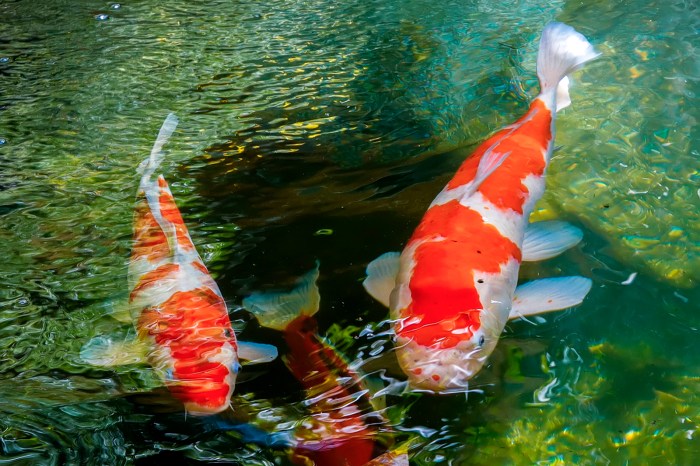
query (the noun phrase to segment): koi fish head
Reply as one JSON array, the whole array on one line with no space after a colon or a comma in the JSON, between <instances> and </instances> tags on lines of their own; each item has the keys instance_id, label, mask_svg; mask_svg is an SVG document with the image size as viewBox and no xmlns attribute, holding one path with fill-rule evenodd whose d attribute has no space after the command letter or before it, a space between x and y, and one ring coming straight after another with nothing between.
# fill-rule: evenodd
<instances>
[{"instance_id":1,"label":"koi fish head","mask_svg":"<svg viewBox=\"0 0 700 466\"><path fill-rule=\"evenodd\" d=\"M468 328L456 328L445 332L440 336L432 335L433 344L425 346L419 338L414 338L421 333L419 328L409 332L397 332L397 356L400 365L408 377L409 385L417 389L440 393L462 392L468 389L470 379L480 371L489 356L495 348L503 326L493 314L481 311L479 315L479 325Z\"/></svg>"},{"instance_id":2,"label":"koi fish head","mask_svg":"<svg viewBox=\"0 0 700 466\"><path fill-rule=\"evenodd\" d=\"M175 293L162 304L144 309L137 323L140 337L150 343L149 361L160 375L173 396L183 403L188 413L195 415L206 415L220 412L228 408L239 368L237 342L227 314L225 304L218 294L209 289L202 288Z\"/></svg>"},{"instance_id":3,"label":"koi fish head","mask_svg":"<svg viewBox=\"0 0 700 466\"><path fill-rule=\"evenodd\" d=\"M178 360L173 358L170 362L171 368L165 372L165 382L172 395L183 403L188 414L199 416L215 414L225 410L230 406L230 400L234 390L236 380L240 367L234 344L226 342L216 348L211 344L206 344L211 348L190 348L192 354L199 353L199 357ZM180 347L177 351L181 353L188 350Z\"/></svg>"}]
</instances>

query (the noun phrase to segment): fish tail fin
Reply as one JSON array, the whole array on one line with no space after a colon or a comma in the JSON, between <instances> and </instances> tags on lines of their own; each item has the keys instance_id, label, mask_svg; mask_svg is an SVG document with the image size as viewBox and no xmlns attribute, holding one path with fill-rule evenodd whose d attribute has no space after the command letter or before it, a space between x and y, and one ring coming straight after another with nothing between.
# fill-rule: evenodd
<instances>
[{"instance_id":1,"label":"fish tail fin","mask_svg":"<svg viewBox=\"0 0 700 466\"><path fill-rule=\"evenodd\" d=\"M557 88L557 112L571 103L568 91L568 75L589 61L600 55L583 35L579 33L572 27L562 23L554 22L547 25L542 32L537 60L537 72L542 94L553 88Z\"/></svg>"},{"instance_id":2,"label":"fish tail fin","mask_svg":"<svg viewBox=\"0 0 700 466\"><path fill-rule=\"evenodd\" d=\"M137 171L141 174L141 179L139 187L139 196L143 195L153 216L166 236L168 242L172 251L176 252L179 250L177 241L176 228L172 221L165 218L162 214L159 200L162 191L166 191L171 195L165 179L161 176L156 180L151 179L160 165L164 156L162 149L163 147L175 130L179 121L177 117L174 113L170 113L164 120L150 154L139 166Z\"/></svg>"},{"instance_id":3,"label":"fish tail fin","mask_svg":"<svg viewBox=\"0 0 700 466\"><path fill-rule=\"evenodd\" d=\"M256 317L261 326L283 331L293 320L302 315L312 316L318 311L320 303L320 296L316 282L319 276L319 264L317 260L315 268L308 272L297 281L297 285L291 291L285 292L254 293L244 299L242 305Z\"/></svg>"},{"instance_id":4,"label":"fish tail fin","mask_svg":"<svg viewBox=\"0 0 700 466\"><path fill-rule=\"evenodd\" d=\"M149 180L162 162L163 158L162 148L176 129L179 121L177 117L174 113L170 113L164 121L159 131L158 135L148 158L141 163L138 168L138 172L142 177L142 185L144 180Z\"/></svg>"}]
</instances>

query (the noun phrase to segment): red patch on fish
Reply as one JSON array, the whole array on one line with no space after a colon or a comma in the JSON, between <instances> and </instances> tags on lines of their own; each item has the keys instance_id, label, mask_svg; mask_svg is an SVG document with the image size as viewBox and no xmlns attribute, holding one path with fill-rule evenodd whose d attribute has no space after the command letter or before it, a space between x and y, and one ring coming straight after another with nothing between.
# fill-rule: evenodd
<instances>
[{"instance_id":1,"label":"red patch on fish","mask_svg":"<svg viewBox=\"0 0 700 466\"><path fill-rule=\"evenodd\" d=\"M193 267L197 269L202 273L208 276L209 274L208 270L204 264L199 261L192 261L191 264Z\"/></svg>"},{"instance_id":2,"label":"red patch on fish","mask_svg":"<svg viewBox=\"0 0 700 466\"><path fill-rule=\"evenodd\" d=\"M170 191L167 183L162 175L158 179L158 184L160 188L159 199L159 206L162 217L167 221L174 225L179 246L186 250L194 249L186 227L172 195Z\"/></svg>"},{"instance_id":3,"label":"red patch on fish","mask_svg":"<svg viewBox=\"0 0 700 466\"><path fill-rule=\"evenodd\" d=\"M219 295L206 288L199 288L191 291L174 293L168 300L156 307L145 309L142 313L138 323L140 331L154 338L159 347L168 349L172 362L173 378L176 382L171 389L174 395L186 402L194 402L203 406L212 406L229 402L224 399L230 392L231 385L229 379L231 368L220 362L210 360L217 356L225 344L229 342L232 351L236 351L237 347L224 301Z\"/></svg>"},{"instance_id":4,"label":"red patch on fish","mask_svg":"<svg viewBox=\"0 0 700 466\"><path fill-rule=\"evenodd\" d=\"M513 126L523 125L514 130L507 128L500 131L479 146L470 158L465 161L452 179L447 185L447 189L453 189L472 181L476 174L479 163L486 152L491 148L501 153L512 153L503 162L482 184L478 190L484 198L498 208L512 210L522 215L524 202L529 192L523 181L529 175L543 176L546 167L545 152L552 138L551 129L552 113L541 100L535 100L527 114L518 120Z\"/></svg>"},{"instance_id":5,"label":"red patch on fish","mask_svg":"<svg viewBox=\"0 0 700 466\"><path fill-rule=\"evenodd\" d=\"M520 250L515 243L501 235L497 228L485 222L480 214L462 205L456 199L443 204L430 207L408 244L418 243L413 256L415 263L410 280L411 304L400 312L400 318L407 319L406 324L399 329L398 333L425 346L437 344L442 348L453 347L464 339L470 338L480 326L479 313L483 307L475 285L476 273L497 273L510 259L521 260ZM458 335L450 333L457 328L466 330Z\"/></svg>"},{"instance_id":6,"label":"red patch on fish","mask_svg":"<svg viewBox=\"0 0 700 466\"><path fill-rule=\"evenodd\" d=\"M153 286L157 286L162 281L169 278L180 270L180 266L175 263L167 263L144 274L139 278L130 295L130 301L133 301L137 295L147 288Z\"/></svg>"},{"instance_id":7,"label":"red patch on fish","mask_svg":"<svg viewBox=\"0 0 700 466\"><path fill-rule=\"evenodd\" d=\"M294 449L293 462L306 465L310 461L320 465L364 465L373 458L376 450L386 448L376 441L377 428L375 424L382 424L386 422L380 414L374 412L360 378L334 349L319 340L316 320L312 317L301 315L288 324L284 331L284 336L290 351L286 359L287 364L294 375L307 391L307 398L315 400L310 407L313 415L297 434L298 442Z\"/></svg>"},{"instance_id":8,"label":"red patch on fish","mask_svg":"<svg viewBox=\"0 0 700 466\"><path fill-rule=\"evenodd\" d=\"M141 199L136 206L134 216L134 228L133 243L131 256L133 261L143 257L152 262L159 261L167 257L170 253L170 249L165 235L160 228L151 211L145 199Z\"/></svg>"}]
</instances>

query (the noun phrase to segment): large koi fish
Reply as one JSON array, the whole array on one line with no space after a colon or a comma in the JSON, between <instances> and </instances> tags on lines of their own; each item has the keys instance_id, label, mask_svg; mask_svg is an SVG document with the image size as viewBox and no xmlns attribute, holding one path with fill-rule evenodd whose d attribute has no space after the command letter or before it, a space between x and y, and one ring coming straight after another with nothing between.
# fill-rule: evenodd
<instances>
[{"instance_id":1,"label":"large koi fish","mask_svg":"<svg viewBox=\"0 0 700 466\"><path fill-rule=\"evenodd\" d=\"M288 292L254 293L243 300L243 307L251 312L262 326L282 331L289 350L284 359L291 372L306 390L307 399L312 415L294 434L291 456L293 462L304 465L313 464L320 466L359 466L369 464L388 464L400 466L409 464L407 454L399 449L387 451L387 442L383 442L381 432L389 429L388 422L381 413L373 408L368 390L359 374L349 366L342 356L332 347L321 340L314 314L319 310L320 296L316 282L320 273L317 267L299 279L296 287Z\"/></svg>"},{"instance_id":2,"label":"large koi fish","mask_svg":"<svg viewBox=\"0 0 700 466\"><path fill-rule=\"evenodd\" d=\"M516 288L521 261L545 259L556 255L578 243L582 236L580 230L563 222L544 222L528 225L528 218L545 188L545 172L553 150L555 112L570 104L567 75L599 55L583 35L563 23L551 23L543 29L537 60L537 70L541 92L533 101L528 112L515 123L499 131L476 149L432 203L401 254L387 253L369 264L365 287L371 295L390 308L397 338L397 354L401 366L413 387L436 392L463 391L493 350L508 319L567 308L580 303L591 288L591 281L581 276L536 280Z\"/></svg>"},{"instance_id":3,"label":"large koi fish","mask_svg":"<svg viewBox=\"0 0 700 466\"><path fill-rule=\"evenodd\" d=\"M142 175L138 191L134 217L134 237L128 273L129 289L129 310L139 338L135 341L119 342L103 336L94 338L81 350L81 358L94 365L107 366L139 362L145 359L153 366L175 398L179 399L189 414L202 415L218 413L228 408L240 367L239 357L260 362L274 359L277 353L274 346L237 342L222 295L196 250L166 181L163 176L152 178L163 157L162 148L176 127L179 120L171 113L163 123L150 156L139 166Z\"/></svg>"}]
</instances>

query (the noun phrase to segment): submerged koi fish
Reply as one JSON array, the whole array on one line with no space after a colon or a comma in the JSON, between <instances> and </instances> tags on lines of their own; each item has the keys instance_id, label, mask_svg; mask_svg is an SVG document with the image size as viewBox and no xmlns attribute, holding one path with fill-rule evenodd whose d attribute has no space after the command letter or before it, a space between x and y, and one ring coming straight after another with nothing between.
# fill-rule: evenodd
<instances>
[{"instance_id":1,"label":"submerged koi fish","mask_svg":"<svg viewBox=\"0 0 700 466\"><path fill-rule=\"evenodd\" d=\"M476 149L432 203L401 254L387 253L369 264L364 285L371 295L390 308L392 319L396 319L397 353L400 364L413 387L436 392L465 391L470 378L478 372L495 346L508 319L567 308L580 303L591 288L591 281L581 276L536 280L516 288L521 261L547 259L577 244L582 236L580 230L563 222L540 222L528 226L528 218L545 188L545 172L553 150L555 112L570 104L567 75L599 55L583 35L563 23L551 23L544 28L539 47L537 69L541 92L521 119L496 133Z\"/></svg>"},{"instance_id":2,"label":"submerged koi fish","mask_svg":"<svg viewBox=\"0 0 700 466\"><path fill-rule=\"evenodd\" d=\"M408 465L407 454L399 450L387 451L387 442L380 442L380 431L387 429L387 419L372 407L369 391L358 373L350 368L341 355L318 337L318 327L314 315L319 310L320 296L316 283L319 274L318 266L300 279L297 286L289 292L256 293L243 300L243 307L251 312L262 326L282 331L289 350L285 361L291 372L306 390L312 414L310 422L304 424L295 434L293 445L292 460L298 464L314 464L318 466L358 466L368 464ZM374 459L379 462L370 463Z\"/></svg>"},{"instance_id":3,"label":"submerged koi fish","mask_svg":"<svg viewBox=\"0 0 700 466\"><path fill-rule=\"evenodd\" d=\"M276 349L269 345L238 343L231 325L226 305L219 289L196 250L166 181L163 176L152 179L163 157L162 148L176 127L179 120L171 113L163 123L150 156L140 166L142 176L138 191L134 217L134 236L128 275L130 291L129 308L138 336L136 342L115 342L106 337L96 337L81 350L81 358L94 365L105 366L138 362L145 359L154 367L174 397L180 400L189 414L206 415L220 412L228 408L240 366L238 357L263 362L274 359L277 354Z\"/></svg>"}]
</instances>

